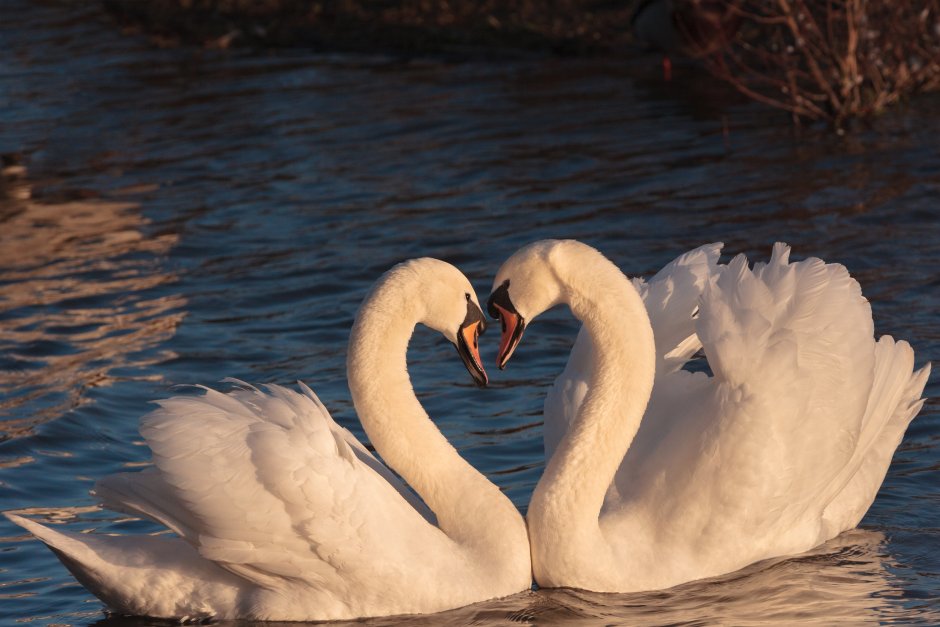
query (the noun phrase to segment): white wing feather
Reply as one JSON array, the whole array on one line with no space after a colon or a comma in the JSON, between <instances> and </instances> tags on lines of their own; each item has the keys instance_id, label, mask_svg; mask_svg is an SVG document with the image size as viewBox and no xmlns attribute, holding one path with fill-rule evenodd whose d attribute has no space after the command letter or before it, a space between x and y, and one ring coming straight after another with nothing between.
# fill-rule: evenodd
<instances>
[{"instance_id":1,"label":"white wing feather","mask_svg":"<svg viewBox=\"0 0 940 627\"><path fill-rule=\"evenodd\" d=\"M427 509L347 431L334 422L325 408L305 385L304 396L279 386L267 386L267 393L245 386L226 394L206 388L204 396L169 398L142 420L141 431L153 452L155 468L141 473L125 473L105 478L95 488L106 506L145 515L173 529L205 558L258 585L276 588L290 579L323 589L355 587L360 576L366 582L382 576L394 577L401 564L415 564L415 546L433 552L435 546L452 542L427 520ZM453 546L440 546L440 553L453 552Z\"/></svg>"},{"instance_id":2,"label":"white wing feather","mask_svg":"<svg viewBox=\"0 0 940 627\"><path fill-rule=\"evenodd\" d=\"M701 434L700 446L716 452L697 461L691 470L702 482L707 474L717 501L725 506L720 515L743 526L801 520L807 508L818 507L820 491L850 460L858 441L874 365L871 312L857 284L842 266L811 259L789 265L787 247L777 244L768 265L749 270L744 256L735 258L704 293L697 330L714 376L709 398L699 406L689 406L681 425L687 434Z\"/></svg>"},{"instance_id":3,"label":"white wing feather","mask_svg":"<svg viewBox=\"0 0 940 627\"><path fill-rule=\"evenodd\" d=\"M703 292L696 330L714 376L678 371L659 377L641 427L617 474L605 506L614 518L642 510L656 528L667 530L677 552L684 551L705 563L738 554L743 564L769 556L801 551L856 525L872 501L903 432L918 409L927 371L912 373L913 355L908 346L885 337L875 346L870 306L844 267L814 259L788 263L789 248L778 243L769 262L749 269L743 255L724 266ZM725 555L709 556L713 547Z\"/></svg>"},{"instance_id":4,"label":"white wing feather","mask_svg":"<svg viewBox=\"0 0 940 627\"><path fill-rule=\"evenodd\" d=\"M788 246L776 244L769 262L750 269L743 255L724 266L716 265L721 246L712 243L677 258L648 282L634 281L646 305L656 340L657 373L650 402L637 434L608 491L602 516L606 530L629 529L631 523L658 530L672 555L649 556L651 560L683 560L693 556L703 564L740 558L741 565L769 556L801 551L857 525L873 500L906 427L919 410L929 366L913 373L913 353L907 344L885 337L875 344L871 310L858 285L843 266L810 259L790 264ZM546 457L550 457L573 420L590 385L594 352L589 335L581 330L564 371L547 396L545 406ZM703 349L713 376L680 369L699 349ZM633 537L610 538L615 543L635 544ZM713 548L725 555L708 555Z\"/></svg>"}]
</instances>

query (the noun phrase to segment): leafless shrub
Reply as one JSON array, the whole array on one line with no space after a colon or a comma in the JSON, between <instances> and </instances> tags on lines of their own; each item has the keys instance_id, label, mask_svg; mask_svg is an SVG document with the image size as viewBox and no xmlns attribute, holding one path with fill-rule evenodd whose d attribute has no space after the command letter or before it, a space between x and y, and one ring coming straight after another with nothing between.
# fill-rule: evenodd
<instances>
[{"instance_id":1,"label":"leafless shrub","mask_svg":"<svg viewBox=\"0 0 940 627\"><path fill-rule=\"evenodd\" d=\"M910 93L940 89L940 0L732 0L737 27L724 50L705 57L707 69L751 98L790 111L796 119L827 120L839 128L849 119L873 116Z\"/></svg>"}]
</instances>

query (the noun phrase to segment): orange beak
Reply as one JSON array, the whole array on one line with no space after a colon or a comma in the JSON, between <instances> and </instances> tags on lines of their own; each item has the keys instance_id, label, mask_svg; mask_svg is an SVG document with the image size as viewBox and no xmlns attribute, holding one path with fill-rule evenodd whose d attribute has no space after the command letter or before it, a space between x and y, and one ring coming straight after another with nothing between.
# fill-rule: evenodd
<instances>
[{"instance_id":1,"label":"orange beak","mask_svg":"<svg viewBox=\"0 0 940 627\"><path fill-rule=\"evenodd\" d=\"M502 327L501 339L497 359L497 364L500 369L504 369L506 364L520 341L525 327L524 319L517 313L509 310L497 304L493 304L498 311Z\"/></svg>"},{"instance_id":2,"label":"orange beak","mask_svg":"<svg viewBox=\"0 0 940 627\"><path fill-rule=\"evenodd\" d=\"M485 327L485 323L480 319L460 327L458 331L457 349L467 369L479 387L485 387L489 381L482 363L479 352L479 337Z\"/></svg>"}]
</instances>

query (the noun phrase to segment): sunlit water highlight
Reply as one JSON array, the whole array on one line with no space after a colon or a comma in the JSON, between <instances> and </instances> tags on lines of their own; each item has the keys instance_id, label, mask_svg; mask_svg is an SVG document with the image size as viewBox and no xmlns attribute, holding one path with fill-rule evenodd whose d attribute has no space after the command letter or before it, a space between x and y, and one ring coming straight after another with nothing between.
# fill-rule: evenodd
<instances>
[{"instance_id":1,"label":"sunlit water highlight","mask_svg":"<svg viewBox=\"0 0 940 627\"><path fill-rule=\"evenodd\" d=\"M8 0L0 20L0 153L22 153L27 173L0 186L0 507L78 531L148 533L155 526L97 509L87 492L97 477L146 464L149 454L136 431L137 419L178 383L215 383L226 376L288 384L300 378L313 386L338 420L360 435L345 385L345 344L353 316L368 286L393 263L414 256L438 256L459 265L484 297L497 266L520 245L541 237L576 237L599 247L628 274L649 275L682 251L715 239L726 242L726 251L763 259L777 239L791 243L797 258L814 255L849 266L873 304L877 332L911 340L920 363L940 357L940 153L940 99L914 101L847 137L809 131L796 136L779 115L748 104L691 72L664 84L656 61L536 60L488 63L313 54L156 49L140 38L121 34L97 9L83 5ZM378 624L521 624L598 625L855 623L940 623L940 491L937 480L940 425L937 403L931 399L904 439L881 492L861 527L808 554L756 565L738 573L653 594L603 595L564 590L537 591L436 616L372 621ZM429 332L418 332L409 354L413 380L429 412L460 451L524 509L542 469L540 414L543 393L563 365L577 327L561 310L534 324L508 370L493 372L491 389L477 391L450 346ZM0 524L0 623L146 625L145 619L102 618L102 605L71 578L50 552L4 520ZM484 358L492 364L496 337L484 336ZM934 377L926 393L940 393Z\"/></svg>"}]
</instances>

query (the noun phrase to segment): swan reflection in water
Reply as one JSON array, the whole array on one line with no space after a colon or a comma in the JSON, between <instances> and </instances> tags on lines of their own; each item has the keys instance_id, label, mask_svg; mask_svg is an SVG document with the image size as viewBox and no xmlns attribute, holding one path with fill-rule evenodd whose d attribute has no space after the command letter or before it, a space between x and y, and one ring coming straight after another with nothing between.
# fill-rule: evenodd
<instances>
[{"instance_id":1,"label":"swan reflection in water","mask_svg":"<svg viewBox=\"0 0 940 627\"><path fill-rule=\"evenodd\" d=\"M625 621L632 625L693 624L778 625L817 623L877 624L890 617L893 600L897 595L892 588L893 575L889 572L890 557L884 554L884 534L870 530L853 529L806 553L788 558L774 558L721 577L688 583L663 591L613 595L569 590L546 590L546 603L550 608L543 612L534 610L534 624L553 624L552 616L569 615L578 619L572 622L581 625L608 624L612 621Z\"/></svg>"},{"instance_id":2,"label":"swan reflection in water","mask_svg":"<svg viewBox=\"0 0 940 627\"><path fill-rule=\"evenodd\" d=\"M885 534L875 531L855 528L806 553L792 557L767 560L726 576L688 583L663 591L620 594L595 593L570 589L541 589L437 614L330 623L336 625L431 627L441 625L517 626L528 625L573 625L588 627L622 624L638 627L679 624L711 625L882 624L902 615L903 585L891 571L892 559L885 552ZM94 623L95 627L139 627L156 623L152 620L110 617ZM269 623L281 627L295 626L300 623ZM940 609L933 616L940 622Z\"/></svg>"},{"instance_id":3,"label":"swan reflection in water","mask_svg":"<svg viewBox=\"0 0 940 627\"><path fill-rule=\"evenodd\" d=\"M164 361L169 355L146 352L172 336L181 318L184 299L178 295L160 295L155 288L176 279L153 261L168 252L178 237L173 234L146 235L146 220L135 203L85 199L60 202L34 200L23 167L18 166L13 180L5 167L0 195L0 373L0 441L28 435L33 428L85 403L88 389L111 384L115 368L137 368Z\"/></svg>"}]
</instances>

